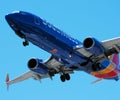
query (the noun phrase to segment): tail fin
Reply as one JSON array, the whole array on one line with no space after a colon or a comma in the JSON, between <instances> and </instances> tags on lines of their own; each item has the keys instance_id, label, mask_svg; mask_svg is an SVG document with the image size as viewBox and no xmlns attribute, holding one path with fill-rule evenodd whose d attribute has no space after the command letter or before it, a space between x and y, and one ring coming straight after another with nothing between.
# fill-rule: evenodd
<instances>
[{"instance_id":1,"label":"tail fin","mask_svg":"<svg viewBox=\"0 0 120 100\"><path fill-rule=\"evenodd\" d=\"M112 60L112 62L116 64L118 67L120 63L119 58L119 54L114 54Z\"/></svg>"},{"instance_id":2,"label":"tail fin","mask_svg":"<svg viewBox=\"0 0 120 100\"><path fill-rule=\"evenodd\" d=\"M6 75L6 80L7 90L9 90L9 74Z\"/></svg>"}]
</instances>

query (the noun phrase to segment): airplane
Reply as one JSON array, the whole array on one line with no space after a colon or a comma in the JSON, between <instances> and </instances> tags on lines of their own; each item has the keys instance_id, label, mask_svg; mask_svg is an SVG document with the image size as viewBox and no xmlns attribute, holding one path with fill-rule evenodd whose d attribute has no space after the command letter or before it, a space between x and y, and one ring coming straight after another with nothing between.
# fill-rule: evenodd
<instances>
[{"instance_id":1,"label":"airplane","mask_svg":"<svg viewBox=\"0 0 120 100\"><path fill-rule=\"evenodd\" d=\"M60 74L60 80L63 82L67 81L71 79L70 75L74 73L76 71L83 71L99 79L93 82L94 83L95 83L103 79L118 80L119 80L120 72L120 64L119 60L120 46L120 37L115 38L103 41L99 41L99 40L93 37L89 37L85 38L83 42L78 41L80 40L75 39L68 35L67 34L45 20L35 15L28 12L22 11L16 11L6 15L5 18L11 28L12 28L16 35L17 35L24 40L23 42L23 46L28 46L30 42L35 45L42 49L51 54L51 57L46 61L41 60L43 59L36 58L32 58L28 61L27 66L28 64L29 71L18 77L12 80L9 80L9 76L7 73L6 82L7 86L8 86L15 83L20 82L29 78L32 78L36 80L40 80L45 78L49 78L52 79L54 75L59 74Z\"/></svg>"}]
</instances>

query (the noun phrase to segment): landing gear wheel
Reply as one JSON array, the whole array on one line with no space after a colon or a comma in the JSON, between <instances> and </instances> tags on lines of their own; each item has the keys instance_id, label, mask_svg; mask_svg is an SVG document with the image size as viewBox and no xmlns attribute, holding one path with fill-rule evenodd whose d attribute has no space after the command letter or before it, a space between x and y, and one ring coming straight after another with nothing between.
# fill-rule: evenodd
<instances>
[{"instance_id":1,"label":"landing gear wheel","mask_svg":"<svg viewBox=\"0 0 120 100\"><path fill-rule=\"evenodd\" d=\"M64 80L70 80L70 75L68 74L64 74L60 76L61 81L64 82L66 81Z\"/></svg>"},{"instance_id":2,"label":"landing gear wheel","mask_svg":"<svg viewBox=\"0 0 120 100\"><path fill-rule=\"evenodd\" d=\"M65 76L66 80L70 80L70 75L69 74L65 74Z\"/></svg>"},{"instance_id":3,"label":"landing gear wheel","mask_svg":"<svg viewBox=\"0 0 120 100\"><path fill-rule=\"evenodd\" d=\"M23 46L28 46L29 44L29 42L28 41L24 41L23 44Z\"/></svg>"},{"instance_id":4,"label":"landing gear wheel","mask_svg":"<svg viewBox=\"0 0 120 100\"><path fill-rule=\"evenodd\" d=\"M61 75L60 78L62 82L65 82L66 78L65 75Z\"/></svg>"}]
</instances>

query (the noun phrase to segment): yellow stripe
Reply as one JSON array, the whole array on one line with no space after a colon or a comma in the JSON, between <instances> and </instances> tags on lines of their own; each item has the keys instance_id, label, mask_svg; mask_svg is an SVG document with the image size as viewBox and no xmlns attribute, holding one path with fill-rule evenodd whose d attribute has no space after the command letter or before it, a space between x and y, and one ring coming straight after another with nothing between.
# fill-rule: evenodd
<instances>
[{"instance_id":1,"label":"yellow stripe","mask_svg":"<svg viewBox=\"0 0 120 100\"><path fill-rule=\"evenodd\" d=\"M113 64L110 64L106 69L96 72L91 72L91 75L95 76L96 75L101 74L105 74L110 72L115 68Z\"/></svg>"},{"instance_id":2,"label":"yellow stripe","mask_svg":"<svg viewBox=\"0 0 120 100\"><path fill-rule=\"evenodd\" d=\"M111 55L109 59L112 61L113 57L113 55Z\"/></svg>"}]
</instances>

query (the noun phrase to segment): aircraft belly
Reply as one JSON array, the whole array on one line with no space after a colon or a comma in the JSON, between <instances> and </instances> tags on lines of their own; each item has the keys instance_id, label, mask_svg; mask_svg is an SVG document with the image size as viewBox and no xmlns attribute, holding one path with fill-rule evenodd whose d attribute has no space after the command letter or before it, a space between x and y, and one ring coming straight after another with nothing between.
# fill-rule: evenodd
<instances>
[{"instance_id":1,"label":"aircraft belly","mask_svg":"<svg viewBox=\"0 0 120 100\"><path fill-rule=\"evenodd\" d=\"M55 44L52 43L48 41L48 40L41 37L30 35L32 36L30 36L26 38L34 44L48 52L57 57L60 58L64 59L68 62L72 64L73 62L73 64L76 63L80 63L78 62L82 61L81 56L77 55L74 53L73 52L72 57L69 57L69 51L64 49L65 48L61 48Z\"/></svg>"},{"instance_id":2,"label":"aircraft belly","mask_svg":"<svg viewBox=\"0 0 120 100\"><path fill-rule=\"evenodd\" d=\"M79 53L79 54L75 52L72 53L72 57L69 57L70 52L73 51L73 47L71 47L67 44L63 43L61 40L57 39L57 37L52 36L48 33L47 33L42 30L38 28L35 28L31 27L31 31L29 32L24 33L26 34L26 36L27 40L31 42L39 47L52 54L53 55L54 55L61 58L65 59L69 62L75 64L73 63L78 63L82 62L86 60L86 57Z\"/></svg>"},{"instance_id":3,"label":"aircraft belly","mask_svg":"<svg viewBox=\"0 0 120 100\"><path fill-rule=\"evenodd\" d=\"M64 59L65 61L73 65L76 65L78 68L83 69L85 70L86 68L89 69L87 66L85 67L78 65L82 62L85 62L86 61L88 57L87 57L81 53L77 51L74 51L74 49L76 46L80 46L82 44L80 43L76 41L76 42L71 39L71 40L68 38L64 38L66 37L62 36L62 32L61 34L56 32L57 31L53 31L45 26L41 25L42 26L38 25L39 26L32 24L25 24L19 23L19 28L23 33L26 37L26 41L27 40L31 42L39 47L44 50L55 56L55 57ZM70 55L71 53L71 57ZM52 32L54 33L51 33Z\"/></svg>"},{"instance_id":4,"label":"aircraft belly","mask_svg":"<svg viewBox=\"0 0 120 100\"><path fill-rule=\"evenodd\" d=\"M86 57L80 53L74 51L74 49L76 46L80 46L82 44L79 41L75 40L73 42L72 38L67 37L69 36L64 36L64 33L59 33L56 31L54 31L50 28L49 28L41 23L40 25L30 24L31 23L24 24L21 22L19 23L18 23L19 28L23 33L26 37L26 41L27 40L31 42L44 50L55 56L59 58L61 58L72 64L77 64L83 62L85 62L87 58L88 57ZM72 55L70 58L70 54L72 51Z\"/></svg>"}]
</instances>

